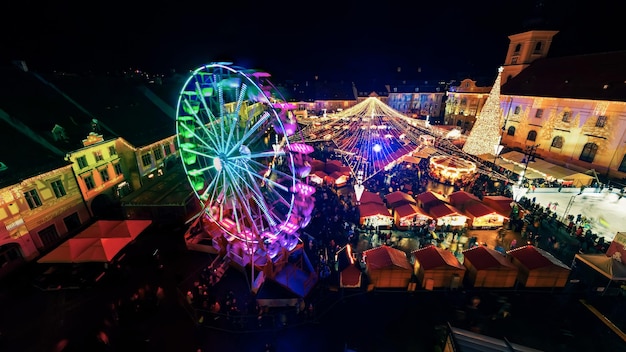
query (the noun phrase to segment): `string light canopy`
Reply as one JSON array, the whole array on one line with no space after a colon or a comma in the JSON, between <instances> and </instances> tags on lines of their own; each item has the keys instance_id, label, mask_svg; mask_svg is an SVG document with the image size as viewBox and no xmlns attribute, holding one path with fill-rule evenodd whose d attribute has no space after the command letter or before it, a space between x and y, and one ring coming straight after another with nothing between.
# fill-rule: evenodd
<instances>
[{"instance_id":1,"label":"string light canopy","mask_svg":"<svg viewBox=\"0 0 626 352\"><path fill-rule=\"evenodd\" d=\"M502 110L500 104L500 93L502 66L498 70L498 74L487 99L480 113L476 118L476 121L463 147L463 151L472 155L491 154L494 150L494 146L499 145L501 136L502 116Z\"/></svg>"},{"instance_id":2,"label":"string light canopy","mask_svg":"<svg viewBox=\"0 0 626 352\"><path fill-rule=\"evenodd\" d=\"M346 165L350 167L352 175L358 184L361 184L381 171L390 169L400 159L415 152L420 144L417 131L409 127L410 119L387 105L376 97L370 97L352 107L331 115L325 119L320 119L320 123L310 125L303 132L305 141L312 142L323 140L332 142L335 146L335 151L341 154Z\"/></svg>"}]
</instances>

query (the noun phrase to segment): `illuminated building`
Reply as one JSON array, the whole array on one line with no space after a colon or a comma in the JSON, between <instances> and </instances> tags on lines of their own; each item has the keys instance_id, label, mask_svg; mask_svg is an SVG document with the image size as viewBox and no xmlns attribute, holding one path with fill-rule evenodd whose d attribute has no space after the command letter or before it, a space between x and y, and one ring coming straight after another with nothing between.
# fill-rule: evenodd
<instances>
[{"instance_id":1,"label":"illuminated building","mask_svg":"<svg viewBox=\"0 0 626 352\"><path fill-rule=\"evenodd\" d=\"M473 127L477 113L481 111L492 87L482 87L476 85L476 81L468 78L461 81L458 86L452 86L446 94L447 98L445 106L444 123L447 125L457 126L463 130L469 131Z\"/></svg>"}]
</instances>

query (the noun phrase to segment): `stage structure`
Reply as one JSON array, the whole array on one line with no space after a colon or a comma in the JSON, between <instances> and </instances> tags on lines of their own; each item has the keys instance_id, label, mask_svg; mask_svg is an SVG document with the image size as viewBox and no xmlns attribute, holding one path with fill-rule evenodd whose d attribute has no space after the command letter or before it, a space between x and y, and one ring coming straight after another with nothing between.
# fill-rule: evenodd
<instances>
[{"instance_id":1,"label":"stage structure","mask_svg":"<svg viewBox=\"0 0 626 352\"><path fill-rule=\"evenodd\" d=\"M299 136L293 105L288 104L269 80L269 74L233 66L229 63L212 63L193 70L181 90L177 106L176 127L182 162L190 183L203 208L186 235L187 242L196 242L199 235L227 264L249 269L252 290L258 289L266 278L272 279L301 296L306 295L318 277L307 259L298 232L309 223L314 204L314 188L306 182L311 169L307 154L313 151Z\"/></svg>"}]
</instances>

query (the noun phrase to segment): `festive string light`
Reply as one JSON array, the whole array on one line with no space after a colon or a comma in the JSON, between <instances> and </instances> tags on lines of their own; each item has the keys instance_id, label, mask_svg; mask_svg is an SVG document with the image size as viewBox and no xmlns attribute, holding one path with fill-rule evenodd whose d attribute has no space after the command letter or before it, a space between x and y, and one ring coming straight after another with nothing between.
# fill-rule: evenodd
<instances>
[{"instance_id":1,"label":"festive string light","mask_svg":"<svg viewBox=\"0 0 626 352\"><path fill-rule=\"evenodd\" d=\"M502 113L500 105L500 91L502 67L498 68L498 74L487 99L480 113L476 118L476 121L463 147L463 151L469 154L474 155L489 154L493 153L494 146L499 144L501 135Z\"/></svg>"}]
</instances>

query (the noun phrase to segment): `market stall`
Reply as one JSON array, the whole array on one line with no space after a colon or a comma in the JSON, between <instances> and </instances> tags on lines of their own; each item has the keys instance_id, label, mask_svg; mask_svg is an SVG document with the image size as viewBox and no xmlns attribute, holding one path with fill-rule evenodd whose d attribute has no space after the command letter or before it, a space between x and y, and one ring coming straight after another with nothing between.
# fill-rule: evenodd
<instances>
[{"instance_id":1,"label":"market stall","mask_svg":"<svg viewBox=\"0 0 626 352\"><path fill-rule=\"evenodd\" d=\"M390 227L393 223L393 218L390 213L388 209L383 204L375 203L369 203L363 204L357 206L359 213L360 224L363 225L377 227Z\"/></svg>"},{"instance_id":2,"label":"market stall","mask_svg":"<svg viewBox=\"0 0 626 352\"><path fill-rule=\"evenodd\" d=\"M385 195L385 199L387 206L391 208L395 208L402 205L409 204L417 204L416 200L410 195L404 192L400 191L395 191Z\"/></svg>"},{"instance_id":3,"label":"market stall","mask_svg":"<svg viewBox=\"0 0 626 352\"><path fill-rule=\"evenodd\" d=\"M451 251L439 248L435 246L429 246L416 250L411 253L414 259L414 272L422 288L431 290L434 288L457 288L462 282L465 274L466 268L462 265Z\"/></svg>"},{"instance_id":4,"label":"market stall","mask_svg":"<svg viewBox=\"0 0 626 352\"><path fill-rule=\"evenodd\" d=\"M467 227L475 229L495 229L503 226L504 222L507 218L501 215L493 209L489 207L481 202L472 202L465 205L464 215L467 215Z\"/></svg>"},{"instance_id":5,"label":"market stall","mask_svg":"<svg viewBox=\"0 0 626 352\"><path fill-rule=\"evenodd\" d=\"M432 207L428 213L431 217L437 221L437 226L465 227L467 222L467 216L463 215L461 211L450 205L446 203L442 203Z\"/></svg>"},{"instance_id":6,"label":"market stall","mask_svg":"<svg viewBox=\"0 0 626 352\"><path fill-rule=\"evenodd\" d=\"M367 273L372 286L378 288L407 288L413 274L413 270L404 251L384 245L363 252Z\"/></svg>"},{"instance_id":7,"label":"market stall","mask_svg":"<svg viewBox=\"0 0 626 352\"><path fill-rule=\"evenodd\" d=\"M527 288L531 287L536 288L562 288L567 284L571 269L556 258L551 254L541 249L530 245L521 247L507 251L507 255L511 258L512 262L518 269L518 282Z\"/></svg>"},{"instance_id":8,"label":"market stall","mask_svg":"<svg viewBox=\"0 0 626 352\"><path fill-rule=\"evenodd\" d=\"M505 288L513 288L517 279L518 269L503 254L493 249L483 246L477 246L463 251L464 259L463 264L467 270L465 278L468 283L474 287Z\"/></svg>"},{"instance_id":9,"label":"market stall","mask_svg":"<svg viewBox=\"0 0 626 352\"><path fill-rule=\"evenodd\" d=\"M394 209L394 224L401 230L406 230L410 228L410 226L419 226L424 225L425 222L432 219L430 215L429 215L416 205L412 204L406 204L398 207Z\"/></svg>"},{"instance_id":10,"label":"market stall","mask_svg":"<svg viewBox=\"0 0 626 352\"><path fill-rule=\"evenodd\" d=\"M505 217L509 218L515 204L514 199L509 197L501 196L484 196L482 201L486 205L493 209L499 214Z\"/></svg>"}]
</instances>

